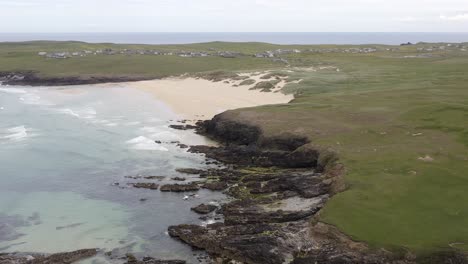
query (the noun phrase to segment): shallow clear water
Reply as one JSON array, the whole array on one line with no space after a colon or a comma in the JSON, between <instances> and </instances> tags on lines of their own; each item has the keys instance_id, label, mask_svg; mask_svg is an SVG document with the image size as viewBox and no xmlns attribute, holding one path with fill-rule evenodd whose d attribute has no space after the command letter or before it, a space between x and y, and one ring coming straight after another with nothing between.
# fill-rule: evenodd
<instances>
[{"instance_id":1,"label":"shallow clear water","mask_svg":"<svg viewBox=\"0 0 468 264\"><path fill-rule=\"evenodd\" d=\"M150 180L132 180L125 177L139 175L168 177L158 184L169 182L171 177L180 176L174 169L181 167L203 167L204 157L188 153L169 142L176 141L190 145L207 143L205 139L188 131L179 131L168 128L169 120L176 120L180 118L169 110L166 106L146 93L119 85L56 88L0 87L0 252L40 252L49 253L75 250L84 248L119 249L121 253L133 252L160 258L179 258L194 262L193 253L189 247L170 238L166 232L169 225L185 223L203 223L189 208L201 203L218 202L225 198L221 194L204 190L198 192L199 197L183 200L185 194L179 194L129 188L127 184L131 182L154 182ZM156 139L167 143L155 144Z\"/></svg>"}]
</instances>

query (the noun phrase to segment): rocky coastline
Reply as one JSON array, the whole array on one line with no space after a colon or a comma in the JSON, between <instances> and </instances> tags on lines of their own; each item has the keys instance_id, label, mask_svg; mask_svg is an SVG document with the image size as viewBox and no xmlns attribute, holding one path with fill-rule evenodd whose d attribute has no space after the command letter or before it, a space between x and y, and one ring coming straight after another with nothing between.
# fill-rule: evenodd
<instances>
[{"instance_id":1,"label":"rocky coastline","mask_svg":"<svg viewBox=\"0 0 468 264\"><path fill-rule=\"evenodd\" d=\"M56 86L79 85L111 83L131 82L138 81L150 80L155 79L154 77L142 76L77 76L55 77L47 77L41 76L37 73L33 71L20 71L16 72L0 72L0 83L6 85L38 86Z\"/></svg>"},{"instance_id":2,"label":"rocky coastline","mask_svg":"<svg viewBox=\"0 0 468 264\"><path fill-rule=\"evenodd\" d=\"M330 197L346 189L343 178L346 171L333 150L314 146L306 137L289 134L266 138L259 127L232 119L226 112L215 117L211 120L198 122L197 132L223 144L219 147L191 146L190 152L205 154L207 158L223 163L226 167L222 169L197 170L183 169L178 170L190 174L197 174L207 179L205 185L221 187L213 190L223 190L235 200L221 206L215 213L225 220L204 226L194 225L181 225L168 227L169 235L197 249L202 249L208 252L215 263L279 264L283 263L310 264L332 263L337 264L373 264L388 263L399 264L422 263L466 263L466 258L455 252L448 252L433 254L423 258L417 257L409 252L395 253L380 249L371 248L364 243L354 241L334 227L320 221L318 216L321 210ZM209 213L216 209L210 208ZM204 210L205 205L199 205Z\"/></svg>"},{"instance_id":3,"label":"rocky coastline","mask_svg":"<svg viewBox=\"0 0 468 264\"><path fill-rule=\"evenodd\" d=\"M200 219L209 220L206 225L192 225L186 224L168 227L168 235L195 248L206 251L211 259L204 259L202 263L291 264L385 264L448 263L461 264L468 263L464 255L454 251L445 251L431 254L422 258L404 250L391 251L373 248L342 233L335 227L320 221L319 217L321 210L330 198L346 189L343 177L347 170L340 162L337 154L332 149L316 146L308 138L301 135L285 134L266 136L260 127L232 118L228 111L216 116L212 120L199 121L196 126L172 126L173 129L196 129L196 132L219 142L221 146L190 146L188 152L205 154L208 164L218 165L208 169L178 168L177 172L188 175L198 175L201 180L182 184L130 183L131 187L170 192L196 192L202 188L214 191L222 191L231 197L230 201L223 205L201 204L190 209L201 215ZM187 262L180 260L160 260L147 257L139 259L129 253L125 255L100 252L94 248L72 252L48 255L28 254L0 254L0 263L71 263L95 256L100 253L112 260L118 260L125 263L137 263L182 264ZM166 176L127 176L134 180L161 180ZM172 181L185 182L185 178L173 176Z\"/></svg>"}]
</instances>

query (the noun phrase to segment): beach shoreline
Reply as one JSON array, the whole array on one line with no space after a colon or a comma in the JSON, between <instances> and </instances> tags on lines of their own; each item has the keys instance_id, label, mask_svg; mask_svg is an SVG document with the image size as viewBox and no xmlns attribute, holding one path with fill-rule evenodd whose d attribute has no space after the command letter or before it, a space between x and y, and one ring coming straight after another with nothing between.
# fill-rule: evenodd
<instances>
[{"instance_id":1,"label":"beach shoreline","mask_svg":"<svg viewBox=\"0 0 468 264\"><path fill-rule=\"evenodd\" d=\"M210 119L216 115L228 110L274 104L283 104L288 103L295 98L292 94L284 94L279 91L282 87L279 87L277 91L271 92L263 92L259 90L253 90L248 86L239 85L240 81L227 80L222 82L216 82L199 78L181 76L161 79L123 83L117 84L134 88L148 93L166 104L176 113L180 115L187 120L205 120Z\"/></svg>"}]
</instances>

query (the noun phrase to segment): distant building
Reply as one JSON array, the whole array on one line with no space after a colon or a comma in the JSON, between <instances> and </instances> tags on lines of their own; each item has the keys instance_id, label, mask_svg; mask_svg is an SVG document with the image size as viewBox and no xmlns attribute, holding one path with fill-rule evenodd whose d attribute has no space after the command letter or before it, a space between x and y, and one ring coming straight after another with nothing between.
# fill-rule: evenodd
<instances>
[{"instance_id":1,"label":"distant building","mask_svg":"<svg viewBox=\"0 0 468 264\"><path fill-rule=\"evenodd\" d=\"M70 58L70 54L67 52L57 52L55 53L47 54L46 56L47 58L60 59L65 59Z\"/></svg>"}]
</instances>

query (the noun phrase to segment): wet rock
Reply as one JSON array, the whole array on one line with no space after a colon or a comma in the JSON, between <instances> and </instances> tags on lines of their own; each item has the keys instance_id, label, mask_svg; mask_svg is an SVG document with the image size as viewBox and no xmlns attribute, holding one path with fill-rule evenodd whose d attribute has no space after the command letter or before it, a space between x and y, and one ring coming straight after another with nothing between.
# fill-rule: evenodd
<instances>
[{"instance_id":1,"label":"wet rock","mask_svg":"<svg viewBox=\"0 0 468 264\"><path fill-rule=\"evenodd\" d=\"M228 184L226 182L222 182L219 181L215 182L209 182L202 185L202 188L214 191L222 191L228 188Z\"/></svg>"},{"instance_id":2,"label":"wet rock","mask_svg":"<svg viewBox=\"0 0 468 264\"><path fill-rule=\"evenodd\" d=\"M127 263L130 264L136 264L138 261L136 257L134 255L130 253L128 253L127 255L126 253Z\"/></svg>"},{"instance_id":3,"label":"wet rock","mask_svg":"<svg viewBox=\"0 0 468 264\"><path fill-rule=\"evenodd\" d=\"M172 178L171 179L171 180L176 181L186 181L186 178L180 177L174 177Z\"/></svg>"},{"instance_id":4,"label":"wet rock","mask_svg":"<svg viewBox=\"0 0 468 264\"><path fill-rule=\"evenodd\" d=\"M200 188L197 183L191 183L189 184L183 184L185 185L177 184L173 184L163 185L160 190L163 192L183 192L194 191L198 191Z\"/></svg>"},{"instance_id":5,"label":"wet rock","mask_svg":"<svg viewBox=\"0 0 468 264\"><path fill-rule=\"evenodd\" d=\"M202 204L192 208L190 209L199 214L208 214L216 210L217 208L218 207L214 205L210 205Z\"/></svg>"},{"instance_id":6,"label":"wet rock","mask_svg":"<svg viewBox=\"0 0 468 264\"><path fill-rule=\"evenodd\" d=\"M136 188L143 189L157 190L159 187L159 185L154 183L133 183L132 186Z\"/></svg>"},{"instance_id":7,"label":"wet rock","mask_svg":"<svg viewBox=\"0 0 468 264\"><path fill-rule=\"evenodd\" d=\"M185 149L189 148L189 146L185 144L178 144L177 146L180 148Z\"/></svg>"},{"instance_id":8,"label":"wet rock","mask_svg":"<svg viewBox=\"0 0 468 264\"><path fill-rule=\"evenodd\" d=\"M167 177L164 176L127 176L124 178L133 179L142 179L153 180L157 180L161 181Z\"/></svg>"},{"instance_id":9,"label":"wet rock","mask_svg":"<svg viewBox=\"0 0 468 264\"><path fill-rule=\"evenodd\" d=\"M298 150L293 152L278 150L264 150L254 145L231 145L220 147L200 146L194 146L190 147L189 152L194 153L203 153L209 158L218 160L224 163L246 166L270 167L299 168L315 167L317 165L318 153L311 155L311 151L306 153L302 150Z\"/></svg>"},{"instance_id":10,"label":"wet rock","mask_svg":"<svg viewBox=\"0 0 468 264\"><path fill-rule=\"evenodd\" d=\"M157 259L150 257L144 257L143 259L139 260L132 254L128 254L126 255L127 261L125 264L185 264L186 262L187 261L179 260L163 260Z\"/></svg>"},{"instance_id":11,"label":"wet rock","mask_svg":"<svg viewBox=\"0 0 468 264\"><path fill-rule=\"evenodd\" d=\"M228 226L221 223L217 223L204 227L193 225L183 225L168 228L170 236L180 239L185 242L196 248L204 249L210 253L223 256L240 262L249 263L259 263L279 264L284 262L288 253L292 250L282 246L280 242L281 238L274 235L276 227L272 225L250 225Z\"/></svg>"},{"instance_id":12,"label":"wet rock","mask_svg":"<svg viewBox=\"0 0 468 264\"><path fill-rule=\"evenodd\" d=\"M197 129L197 126L191 125L169 125L169 129L170 128L178 130L190 130Z\"/></svg>"},{"instance_id":13,"label":"wet rock","mask_svg":"<svg viewBox=\"0 0 468 264\"><path fill-rule=\"evenodd\" d=\"M200 174L204 172L205 171L200 169L184 168L179 168L175 170L177 171L177 172L185 174L189 174L196 175Z\"/></svg>"},{"instance_id":14,"label":"wet rock","mask_svg":"<svg viewBox=\"0 0 468 264\"><path fill-rule=\"evenodd\" d=\"M161 181L165 179L167 177L163 176L147 176L143 177L144 179L155 180Z\"/></svg>"},{"instance_id":15,"label":"wet rock","mask_svg":"<svg viewBox=\"0 0 468 264\"><path fill-rule=\"evenodd\" d=\"M85 249L81 250L64 253L51 254L49 255L34 254L28 255L30 254L0 254L0 263L9 264L53 264L58 263L65 264L69 264L77 262L94 256L98 253L97 249Z\"/></svg>"},{"instance_id":16,"label":"wet rock","mask_svg":"<svg viewBox=\"0 0 468 264\"><path fill-rule=\"evenodd\" d=\"M74 228L82 225L85 223L74 223L76 224L71 224L69 225L56 227L56 230L61 230L65 229Z\"/></svg>"},{"instance_id":17,"label":"wet rock","mask_svg":"<svg viewBox=\"0 0 468 264\"><path fill-rule=\"evenodd\" d=\"M227 204L222 207L222 211L227 225L239 225L265 223L281 223L297 221L312 216L321 209L328 199L327 195L311 199L307 199L295 197L279 200L273 199L275 200L254 200L250 199L244 200L238 200Z\"/></svg>"}]
</instances>

